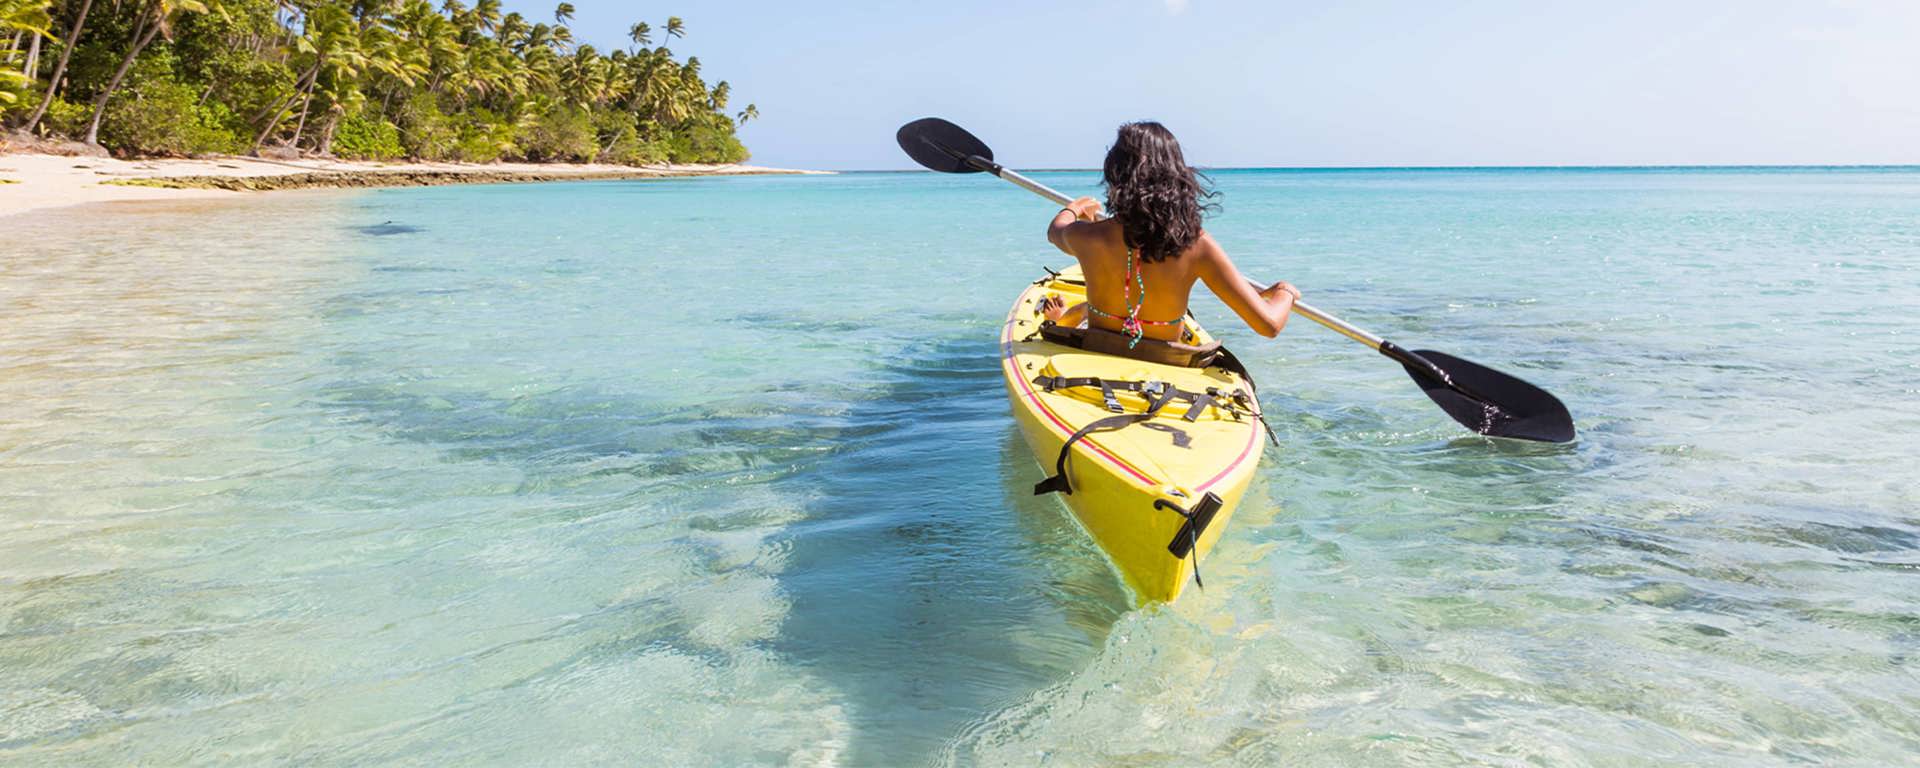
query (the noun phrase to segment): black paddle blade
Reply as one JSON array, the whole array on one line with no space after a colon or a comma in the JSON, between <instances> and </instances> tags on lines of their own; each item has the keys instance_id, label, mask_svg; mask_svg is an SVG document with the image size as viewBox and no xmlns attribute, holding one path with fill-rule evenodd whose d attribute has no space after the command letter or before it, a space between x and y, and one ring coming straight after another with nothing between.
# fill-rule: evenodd
<instances>
[{"instance_id":1,"label":"black paddle blade","mask_svg":"<svg viewBox=\"0 0 1920 768\"><path fill-rule=\"evenodd\" d=\"M1570 415L1563 403L1551 394L1521 379L1469 361L1431 350L1416 350L1415 354L1429 360L1445 372L1455 387L1435 379L1427 371L1405 365L1408 373L1430 398L1455 420L1479 434L1526 440L1562 443L1574 440L1575 431ZM1472 393L1471 398L1458 390Z\"/></svg>"},{"instance_id":2,"label":"black paddle blade","mask_svg":"<svg viewBox=\"0 0 1920 768\"><path fill-rule=\"evenodd\" d=\"M971 155L990 161L994 158L992 150L977 138L959 126L938 117L928 117L905 124L897 132L896 139L903 150L918 163L931 170L948 173L971 173L985 170L968 163L967 158Z\"/></svg>"}]
</instances>

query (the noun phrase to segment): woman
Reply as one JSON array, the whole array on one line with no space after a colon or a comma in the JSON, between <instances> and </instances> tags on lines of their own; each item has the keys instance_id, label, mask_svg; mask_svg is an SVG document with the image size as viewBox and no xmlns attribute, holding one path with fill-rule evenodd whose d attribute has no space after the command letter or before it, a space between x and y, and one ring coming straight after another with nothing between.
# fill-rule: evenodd
<instances>
[{"instance_id":1,"label":"woman","mask_svg":"<svg viewBox=\"0 0 1920 768\"><path fill-rule=\"evenodd\" d=\"M1246 280L1216 241L1202 229L1203 200L1216 194L1203 188L1194 170L1186 164L1176 138L1157 121L1122 124L1103 165L1110 219L1100 220L1101 204L1087 196L1074 201L1055 216L1047 229L1049 241L1079 261L1085 277L1088 301L1069 307L1052 297L1041 308L1050 320L1067 326L1087 325L1128 335L1131 347L1142 338L1179 342L1192 284L1200 279L1257 333L1272 338L1283 329L1300 292L1284 280L1258 290Z\"/></svg>"}]
</instances>

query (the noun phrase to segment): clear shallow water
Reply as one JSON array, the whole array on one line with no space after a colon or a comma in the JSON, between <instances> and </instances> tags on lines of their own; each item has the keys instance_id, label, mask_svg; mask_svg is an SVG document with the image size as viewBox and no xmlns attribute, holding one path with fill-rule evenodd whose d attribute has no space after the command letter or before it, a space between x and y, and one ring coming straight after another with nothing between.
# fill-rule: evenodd
<instances>
[{"instance_id":1,"label":"clear shallow water","mask_svg":"<svg viewBox=\"0 0 1920 768\"><path fill-rule=\"evenodd\" d=\"M1280 441L1207 569L1209 587L1170 607L1137 610L1056 501L1026 495L1037 477L1000 393L992 339L1009 300L1047 262L1044 204L988 179L893 175L449 188L254 197L233 205L81 209L7 220L0 267L0 764L251 763L573 763L866 765L1902 763L1920 753L1920 515L1915 514L1920 448L1920 172L1810 171L1220 172L1226 212L1210 225L1250 273L1296 281L1315 303L1404 343L1475 358L1530 377L1568 401L1583 433L1573 447L1498 444L1465 435L1378 357L1302 320L1272 343L1237 327L1211 298L1195 306L1257 372ZM1088 192L1090 175L1048 175L1048 184Z\"/></svg>"}]
</instances>

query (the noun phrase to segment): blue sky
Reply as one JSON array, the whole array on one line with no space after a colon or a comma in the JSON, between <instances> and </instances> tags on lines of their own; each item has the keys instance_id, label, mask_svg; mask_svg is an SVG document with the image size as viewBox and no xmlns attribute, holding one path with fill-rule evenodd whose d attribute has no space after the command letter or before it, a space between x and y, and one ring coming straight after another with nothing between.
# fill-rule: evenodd
<instances>
[{"instance_id":1,"label":"blue sky","mask_svg":"<svg viewBox=\"0 0 1920 768\"><path fill-rule=\"evenodd\" d=\"M684 17L691 35L671 43L676 53L698 55L709 81L729 80L738 106L753 101L763 116L741 131L757 163L787 167L876 169L908 167L891 140L898 124L920 116L943 115L977 132L1013 167L1095 167L1118 122L1158 118L1180 135L1191 162L1208 166L1528 165L1920 163L1920 0L1711 2L1706 0L1571 2L1489 0L1481 2L1138 0L1107 2L802 3L741 0L647 3L576 0L575 36L605 48L625 44L625 30L637 16L659 28L668 14ZM509 1L507 8L546 19L551 5Z\"/></svg>"}]
</instances>

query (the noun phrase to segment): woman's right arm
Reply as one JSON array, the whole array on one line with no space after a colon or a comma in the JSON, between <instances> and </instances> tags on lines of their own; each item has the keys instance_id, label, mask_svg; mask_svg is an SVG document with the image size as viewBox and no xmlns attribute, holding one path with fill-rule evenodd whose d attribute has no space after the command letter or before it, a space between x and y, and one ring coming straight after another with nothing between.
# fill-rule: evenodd
<instances>
[{"instance_id":1,"label":"woman's right arm","mask_svg":"<svg viewBox=\"0 0 1920 768\"><path fill-rule=\"evenodd\" d=\"M1241 273L1211 235L1202 233L1202 246L1206 249L1198 266L1199 275L1205 284L1254 331L1265 337L1272 338L1282 330L1290 316L1293 304L1300 296L1298 289L1282 280L1264 289L1257 289Z\"/></svg>"},{"instance_id":2,"label":"woman's right arm","mask_svg":"<svg viewBox=\"0 0 1920 768\"><path fill-rule=\"evenodd\" d=\"M1102 207L1093 198L1084 196L1071 202L1055 215L1048 227L1048 240L1063 252L1078 257L1070 241L1071 234L1077 223L1097 221Z\"/></svg>"}]
</instances>

